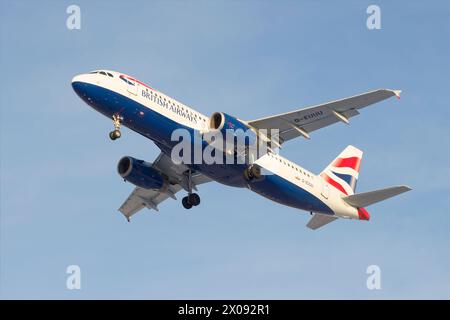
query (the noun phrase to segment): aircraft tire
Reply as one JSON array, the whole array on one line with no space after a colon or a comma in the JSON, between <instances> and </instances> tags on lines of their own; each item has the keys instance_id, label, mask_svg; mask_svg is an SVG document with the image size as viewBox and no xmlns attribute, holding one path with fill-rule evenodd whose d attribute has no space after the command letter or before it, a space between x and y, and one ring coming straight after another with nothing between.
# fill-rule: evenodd
<instances>
[{"instance_id":1,"label":"aircraft tire","mask_svg":"<svg viewBox=\"0 0 450 320\"><path fill-rule=\"evenodd\" d=\"M200 197L197 193L193 193L188 196L188 202L193 206L198 206L200 203Z\"/></svg>"},{"instance_id":2,"label":"aircraft tire","mask_svg":"<svg viewBox=\"0 0 450 320\"><path fill-rule=\"evenodd\" d=\"M182 200L182 204L185 209L190 209L192 208L192 204L189 201L188 197L186 196L187 197L183 197Z\"/></svg>"}]
</instances>

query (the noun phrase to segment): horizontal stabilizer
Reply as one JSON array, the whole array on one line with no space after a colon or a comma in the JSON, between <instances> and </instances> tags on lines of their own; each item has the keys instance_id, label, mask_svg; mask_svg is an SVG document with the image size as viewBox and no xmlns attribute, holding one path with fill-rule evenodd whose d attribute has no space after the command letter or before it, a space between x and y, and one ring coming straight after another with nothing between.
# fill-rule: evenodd
<instances>
[{"instance_id":1,"label":"horizontal stabilizer","mask_svg":"<svg viewBox=\"0 0 450 320\"><path fill-rule=\"evenodd\" d=\"M337 217L333 216L318 214L314 214L314 215L310 220L307 225L307 227L313 230L315 230L337 219Z\"/></svg>"},{"instance_id":2,"label":"horizontal stabilizer","mask_svg":"<svg viewBox=\"0 0 450 320\"><path fill-rule=\"evenodd\" d=\"M411 188L407 186L396 186L383 189L351 195L343 198L345 202L355 207L360 208L379 202L400 194L411 190Z\"/></svg>"}]
</instances>

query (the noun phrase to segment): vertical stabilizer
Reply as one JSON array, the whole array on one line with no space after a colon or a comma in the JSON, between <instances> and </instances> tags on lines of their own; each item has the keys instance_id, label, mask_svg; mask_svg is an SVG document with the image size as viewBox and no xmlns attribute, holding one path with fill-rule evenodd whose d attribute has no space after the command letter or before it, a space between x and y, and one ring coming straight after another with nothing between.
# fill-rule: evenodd
<instances>
[{"instance_id":1,"label":"vertical stabilizer","mask_svg":"<svg viewBox=\"0 0 450 320\"><path fill-rule=\"evenodd\" d=\"M356 188L363 152L355 147L349 145L324 169L320 175L325 181L346 195L353 195Z\"/></svg>"}]
</instances>

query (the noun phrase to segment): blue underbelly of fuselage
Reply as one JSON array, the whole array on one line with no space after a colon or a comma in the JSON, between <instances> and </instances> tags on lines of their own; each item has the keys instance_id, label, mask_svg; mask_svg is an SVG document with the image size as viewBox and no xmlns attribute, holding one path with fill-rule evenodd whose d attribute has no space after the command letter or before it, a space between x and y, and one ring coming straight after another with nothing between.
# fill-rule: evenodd
<instances>
[{"instance_id":1,"label":"blue underbelly of fuselage","mask_svg":"<svg viewBox=\"0 0 450 320\"><path fill-rule=\"evenodd\" d=\"M178 123L159 113L123 95L108 89L91 84L78 82L73 84L74 89L79 96L90 106L107 117L111 119L114 114L120 114L123 118L122 124L132 130L150 139L166 154L170 157L172 149L179 141L171 141L171 137L174 130L179 129L186 129L192 137L200 132L182 124ZM223 184L235 187L246 187L247 182L244 177L243 173L246 167L245 164L204 164L206 163L195 164L192 158L189 167ZM203 150L207 146L207 142L200 140L203 146L197 146ZM194 142L192 139L191 144L191 150L194 150ZM191 152L193 158L194 152Z\"/></svg>"},{"instance_id":2,"label":"blue underbelly of fuselage","mask_svg":"<svg viewBox=\"0 0 450 320\"><path fill-rule=\"evenodd\" d=\"M184 129L189 131L191 137L199 132L185 125L178 123L159 113L117 92L95 85L82 82L74 82L72 85L76 93L90 106L107 117L111 119L114 114L122 115L123 120L122 124L134 131L150 139L166 154L170 157L172 149L179 141L171 141L172 132L176 129ZM261 180L249 182L244 178L244 171L248 165L242 164L225 164L225 157L223 157L223 164L209 164L203 163L195 165L192 158L188 166L197 171L222 184L235 187L246 187L259 194L272 200L285 205L305 210L332 214L332 210L316 197L298 186L276 175L264 176ZM202 140L202 151L208 143ZM194 142L192 138L191 145L192 151L194 147Z\"/></svg>"}]
</instances>

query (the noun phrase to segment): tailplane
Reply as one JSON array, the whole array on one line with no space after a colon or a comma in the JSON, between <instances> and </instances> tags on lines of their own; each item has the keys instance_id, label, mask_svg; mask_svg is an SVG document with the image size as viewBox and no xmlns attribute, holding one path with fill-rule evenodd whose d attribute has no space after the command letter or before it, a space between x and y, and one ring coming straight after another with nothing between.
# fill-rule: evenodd
<instances>
[{"instance_id":1,"label":"tailplane","mask_svg":"<svg viewBox=\"0 0 450 320\"><path fill-rule=\"evenodd\" d=\"M349 145L321 172L320 176L327 182L342 192L346 195L350 195L354 194L359 174L359 171L363 153L362 151L353 146Z\"/></svg>"},{"instance_id":2,"label":"tailplane","mask_svg":"<svg viewBox=\"0 0 450 320\"><path fill-rule=\"evenodd\" d=\"M411 190L411 188L405 185L390 187L378 190L354 194L358 178L363 152L349 144L320 174L323 180L337 189L342 192L342 200L347 204L357 209L359 220L369 220L370 216L365 207ZM319 228L335 220L338 217L316 214L311 219L307 226L314 230Z\"/></svg>"},{"instance_id":3,"label":"tailplane","mask_svg":"<svg viewBox=\"0 0 450 320\"><path fill-rule=\"evenodd\" d=\"M404 186L396 186L382 189L373 191L355 194L344 197L343 200L350 205L358 208L362 208L378 202L382 201L400 194L411 190L411 188L403 185Z\"/></svg>"}]
</instances>

